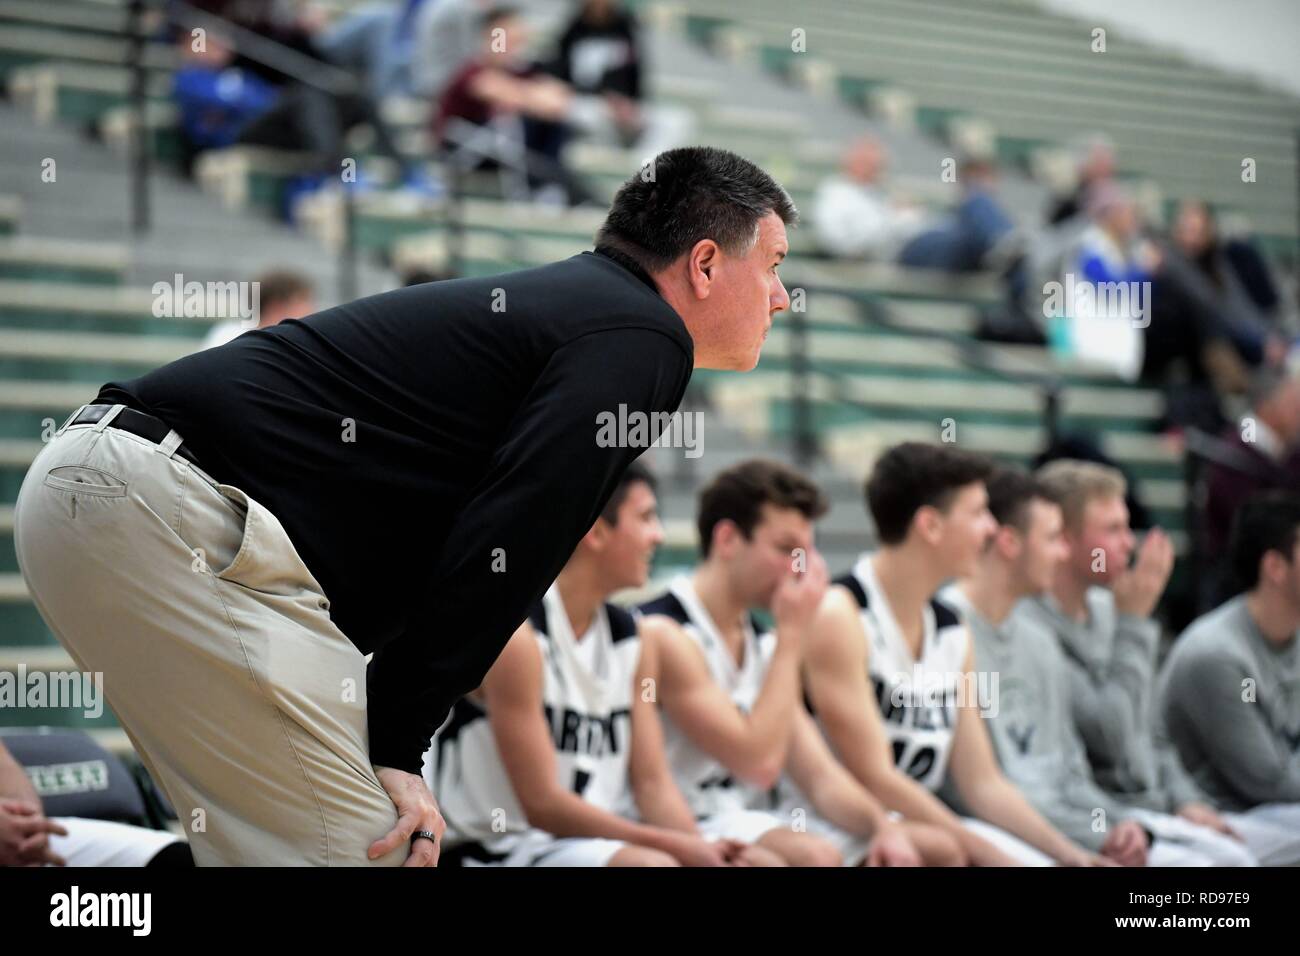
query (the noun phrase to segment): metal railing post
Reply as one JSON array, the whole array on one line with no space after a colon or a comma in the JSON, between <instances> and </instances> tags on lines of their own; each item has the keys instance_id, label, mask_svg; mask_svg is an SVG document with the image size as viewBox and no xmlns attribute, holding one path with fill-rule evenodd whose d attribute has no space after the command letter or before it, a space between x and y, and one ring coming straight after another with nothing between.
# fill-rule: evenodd
<instances>
[{"instance_id":1,"label":"metal railing post","mask_svg":"<svg viewBox=\"0 0 1300 956\"><path fill-rule=\"evenodd\" d=\"M147 47L145 7L145 0L130 0L129 15L131 37L128 49L132 73L130 89L132 124L129 140L129 149L131 208L131 230L137 237L149 231L151 224L151 210L149 190L150 160L150 134L147 122L147 86L148 76L145 61Z\"/></svg>"}]
</instances>

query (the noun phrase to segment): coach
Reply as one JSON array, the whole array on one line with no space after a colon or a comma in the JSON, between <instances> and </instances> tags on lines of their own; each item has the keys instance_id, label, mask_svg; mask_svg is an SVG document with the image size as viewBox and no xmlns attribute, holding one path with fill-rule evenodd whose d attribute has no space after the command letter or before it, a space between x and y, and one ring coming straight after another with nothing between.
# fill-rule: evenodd
<instances>
[{"instance_id":1,"label":"coach","mask_svg":"<svg viewBox=\"0 0 1300 956\"><path fill-rule=\"evenodd\" d=\"M604 411L672 412L681 401L693 368L752 369L772 318L790 302L776 272L796 213L785 191L756 166L723 150L689 147L663 153L620 188L592 251L533 270L408 287L244 334L221 347L190 355L133 380L110 383L69 418L33 462L16 501L15 538L20 567L40 613L81 669L105 674L105 695L143 760L171 798L201 864L436 865L443 820L419 773L429 739L458 697L474 688L597 517L624 469L644 448L599 446L596 419Z\"/></svg>"}]
</instances>

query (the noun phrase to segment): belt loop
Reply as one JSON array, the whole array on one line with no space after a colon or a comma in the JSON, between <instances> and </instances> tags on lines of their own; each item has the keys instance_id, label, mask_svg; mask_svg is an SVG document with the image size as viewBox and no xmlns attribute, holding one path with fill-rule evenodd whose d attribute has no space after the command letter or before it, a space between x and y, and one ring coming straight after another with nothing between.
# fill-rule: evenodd
<instances>
[{"instance_id":1,"label":"belt loop","mask_svg":"<svg viewBox=\"0 0 1300 956\"><path fill-rule=\"evenodd\" d=\"M172 428L162 441L157 445L155 450L169 458L174 456L177 448L182 444L183 440L181 435Z\"/></svg>"},{"instance_id":2,"label":"belt loop","mask_svg":"<svg viewBox=\"0 0 1300 956\"><path fill-rule=\"evenodd\" d=\"M123 404L116 404L93 425L93 430L101 433L121 411L127 407Z\"/></svg>"},{"instance_id":3,"label":"belt loop","mask_svg":"<svg viewBox=\"0 0 1300 956\"><path fill-rule=\"evenodd\" d=\"M55 433L55 437L62 434L82 411L89 405L83 404L75 409L65 420Z\"/></svg>"}]
</instances>

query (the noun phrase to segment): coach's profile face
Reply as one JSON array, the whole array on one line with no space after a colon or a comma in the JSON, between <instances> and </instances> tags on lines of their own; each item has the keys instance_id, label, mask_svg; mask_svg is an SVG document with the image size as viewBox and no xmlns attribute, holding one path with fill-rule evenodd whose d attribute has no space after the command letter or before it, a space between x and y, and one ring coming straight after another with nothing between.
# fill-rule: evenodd
<instances>
[{"instance_id":1,"label":"coach's profile face","mask_svg":"<svg viewBox=\"0 0 1300 956\"><path fill-rule=\"evenodd\" d=\"M755 367L775 314L789 307L790 299L777 271L789 248L785 224L774 211L759 220L757 240L742 254L729 254L711 240L701 240L688 254L687 270L695 306L707 314L706 320L691 324L695 339L697 367L741 371L747 371Z\"/></svg>"}]
</instances>

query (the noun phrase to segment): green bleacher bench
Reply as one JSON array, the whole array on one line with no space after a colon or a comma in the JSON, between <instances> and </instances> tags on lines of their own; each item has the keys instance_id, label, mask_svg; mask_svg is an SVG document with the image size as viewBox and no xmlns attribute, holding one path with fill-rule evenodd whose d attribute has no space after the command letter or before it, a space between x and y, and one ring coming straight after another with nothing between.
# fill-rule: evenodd
<instances>
[{"instance_id":1,"label":"green bleacher bench","mask_svg":"<svg viewBox=\"0 0 1300 956\"><path fill-rule=\"evenodd\" d=\"M11 73L9 83L11 95L15 102L26 109L41 123L59 121L83 124L100 121L109 112L130 102L133 79L130 71L113 67L64 62L43 62L34 65L16 68ZM160 73L148 75L145 92L151 108L168 105L171 83L169 76Z\"/></svg>"},{"instance_id":2,"label":"green bleacher bench","mask_svg":"<svg viewBox=\"0 0 1300 956\"><path fill-rule=\"evenodd\" d=\"M196 342L176 336L141 336L101 333L0 329L0 379L85 382L102 383L118 376L135 377L194 351Z\"/></svg>"},{"instance_id":3,"label":"green bleacher bench","mask_svg":"<svg viewBox=\"0 0 1300 956\"><path fill-rule=\"evenodd\" d=\"M12 69L49 60L126 68L130 62L130 41L117 38L73 34L63 30L11 25L0 31L0 80L6 80ZM157 43L147 46L143 60L146 69L169 72L174 70L176 63L175 51Z\"/></svg>"},{"instance_id":4,"label":"green bleacher bench","mask_svg":"<svg viewBox=\"0 0 1300 956\"><path fill-rule=\"evenodd\" d=\"M22 201L20 197L12 195L0 195L0 238L10 236L16 233L20 226L22 214Z\"/></svg>"},{"instance_id":5,"label":"green bleacher bench","mask_svg":"<svg viewBox=\"0 0 1300 956\"><path fill-rule=\"evenodd\" d=\"M155 296L149 287L118 286L89 288L78 284L0 280L0 328L45 331L111 332L140 335L172 335L193 339L201 338L219 318L154 316Z\"/></svg>"},{"instance_id":6,"label":"green bleacher bench","mask_svg":"<svg viewBox=\"0 0 1300 956\"><path fill-rule=\"evenodd\" d=\"M61 239L38 238L18 235L0 238L0 280L43 280L104 285L122 283L129 265L129 252L126 246L114 243Z\"/></svg>"}]
</instances>

